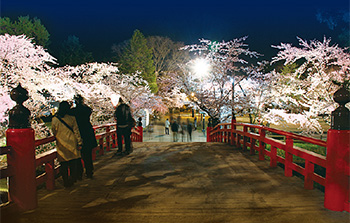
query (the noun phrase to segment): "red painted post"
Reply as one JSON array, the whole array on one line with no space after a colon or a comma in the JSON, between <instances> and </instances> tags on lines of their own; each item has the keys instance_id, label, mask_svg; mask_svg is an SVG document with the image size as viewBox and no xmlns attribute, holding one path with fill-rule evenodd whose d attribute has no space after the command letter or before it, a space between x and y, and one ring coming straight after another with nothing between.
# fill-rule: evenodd
<instances>
[{"instance_id":1,"label":"red painted post","mask_svg":"<svg viewBox=\"0 0 350 223\"><path fill-rule=\"evenodd\" d=\"M250 153L251 155L255 154L256 144L255 146L256 142L256 139L252 138L251 141Z\"/></svg>"},{"instance_id":2,"label":"red painted post","mask_svg":"<svg viewBox=\"0 0 350 223\"><path fill-rule=\"evenodd\" d=\"M96 150L100 147L98 146L92 149L92 160L95 161L96 159Z\"/></svg>"},{"instance_id":3,"label":"red painted post","mask_svg":"<svg viewBox=\"0 0 350 223\"><path fill-rule=\"evenodd\" d=\"M349 201L349 176L347 176L346 172L349 172L349 162L350 134L350 130L337 130L329 129L327 137L327 158L325 192L325 200L324 204L326 208L335 211L350 211L345 209L345 207Z\"/></svg>"},{"instance_id":4,"label":"red painted post","mask_svg":"<svg viewBox=\"0 0 350 223\"><path fill-rule=\"evenodd\" d=\"M49 190L54 190L55 186L55 169L54 162L52 159L52 161L45 163L46 180L46 189Z\"/></svg>"},{"instance_id":5,"label":"red painted post","mask_svg":"<svg viewBox=\"0 0 350 223\"><path fill-rule=\"evenodd\" d=\"M110 144L111 146L110 141L111 137L110 136L110 127L108 126L106 126L106 151L110 151Z\"/></svg>"},{"instance_id":6,"label":"red painted post","mask_svg":"<svg viewBox=\"0 0 350 223\"><path fill-rule=\"evenodd\" d=\"M260 134L259 141L259 160L265 160L264 152L265 148L265 144L264 140L265 140L266 133L265 129L259 129Z\"/></svg>"},{"instance_id":7,"label":"red painted post","mask_svg":"<svg viewBox=\"0 0 350 223\"><path fill-rule=\"evenodd\" d=\"M285 176L288 177L292 177L293 175L292 165L293 161L293 156L290 151L292 150L293 146L293 139L289 136L286 137L285 155Z\"/></svg>"},{"instance_id":8,"label":"red painted post","mask_svg":"<svg viewBox=\"0 0 350 223\"><path fill-rule=\"evenodd\" d=\"M234 138L235 134L236 127L235 123L236 125L236 121L235 119L231 119L231 145L233 145L234 147L235 143L235 136Z\"/></svg>"},{"instance_id":9,"label":"red painted post","mask_svg":"<svg viewBox=\"0 0 350 223\"><path fill-rule=\"evenodd\" d=\"M271 146L271 151L270 155L271 153L270 162L270 167L277 167L277 148L275 146Z\"/></svg>"},{"instance_id":10,"label":"red painted post","mask_svg":"<svg viewBox=\"0 0 350 223\"><path fill-rule=\"evenodd\" d=\"M138 130L140 134L140 138L139 142L143 142L143 128L144 127L140 126L139 125Z\"/></svg>"},{"instance_id":11,"label":"red painted post","mask_svg":"<svg viewBox=\"0 0 350 223\"><path fill-rule=\"evenodd\" d=\"M14 202L20 211L25 211L35 209L37 206L36 181L36 176L35 169L36 171L35 158L35 145L34 130L31 128L25 128L21 129L7 129L6 134L7 146L12 146L12 152L8 156L8 165L12 168L14 175L13 177L10 177L9 184L9 190L10 200Z\"/></svg>"},{"instance_id":12,"label":"red painted post","mask_svg":"<svg viewBox=\"0 0 350 223\"><path fill-rule=\"evenodd\" d=\"M227 136L228 140L228 144L231 145L232 145L232 125L231 123L230 128L228 128Z\"/></svg>"},{"instance_id":13,"label":"red painted post","mask_svg":"<svg viewBox=\"0 0 350 223\"><path fill-rule=\"evenodd\" d=\"M104 153L104 137L101 137L99 140L99 155L103 155Z\"/></svg>"},{"instance_id":14,"label":"red painted post","mask_svg":"<svg viewBox=\"0 0 350 223\"><path fill-rule=\"evenodd\" d=\"M207 127L207 142L211 142L211 135L212 127Z\"/></svg>"},{"instance_id":15,"label":"red painted post","mask_svg":"<svg viewBox=\"0 0 350 223\"><path fill-rule=\"evenodd\" d=\"M135 142L136 136L136 135L133 131L130 136L131 141L134 142Z\"/></svg>"},{"instance_id":16,"label":"red painted post","mask_svg":"<svg viewBox=\"0 0 350 223\"><path fill-rule=\"evenodd\" d=\"M314 181L312 180L312 176L314 172L314 164L307 160L305 160L305 166L304 183L304 187L305 189L312 190L314 187Z\"/></svg>"},{"instance_id":17,"label":"red painted post","mask_svg":"<svg viewBox=\"0 0 350 223\"><path fill-rule=\"evenodd\" d=\"M247 137L245 135L247 134L248 130L248 126L243 126L243 151L247 150Z\"/></svg>"},{"instance_id":18,"label":"red painted post","mask_svg":"<svg viewBox=\"0 0 350 223\"><path fill-rule=\"evenodd\" d=\"M241 138L239 134L240 133L236 133L236 139L235 143L237 148L241 148L240 139Z\"/></svg>"},{"instance_id":19,"label":"red painted post","mask_svg":"<svg viewBox=\"0 0 350 223\"><path fill-rule=\"evenodd\" d=\"M224 139L224 143L227 143L228 139L227 141L227 125L224 125L224 130L223 135Z\"/></svg>"},{"instance_id":20,"label":"red painted post","mask_svg":"<svg viewBox=\"0 0 350 223\"><path fill-rule=\"evenodd\" d=\"M6 137L7 145L12 147L11 153L7 155L8 166L12 169L13 176L9 180L9 198L16 206L21 211L26 211L34 209L37 207L36 180L35 141L34 131L30 126L30 111L23 106L23 102L29 98L28 91L22 88L20 84L10 92L11 99L15 101L16 105L9 112L9 124L6 133Z\"/></svg>"},{"instance_id":21,"label":"red painted post","mask_svg":"<svg viewBox=\"0 0 350 223\"><path fill-rule=\"evenodd\" d=\"M112 136L112 148L116 148L116 132L113 131Z\"/></svg>"},{"instance_id":22,"label":"red painted post","mask_svg":"<svg viewBox=\"0 0 350 223\"><path fill-rule=\"evenodd\" d=\"M326 157L327 161L326 167L325 194L324 206L329 209L335 211L346 211L350 212L349 197L349 193L350 153L350 111L345 106L350 100L350 93L343 85L333 96L334 101L338 103L339 107L331 113L331 128L328 132L327 139L327 153Z\"/></svg>"}]
</instances>

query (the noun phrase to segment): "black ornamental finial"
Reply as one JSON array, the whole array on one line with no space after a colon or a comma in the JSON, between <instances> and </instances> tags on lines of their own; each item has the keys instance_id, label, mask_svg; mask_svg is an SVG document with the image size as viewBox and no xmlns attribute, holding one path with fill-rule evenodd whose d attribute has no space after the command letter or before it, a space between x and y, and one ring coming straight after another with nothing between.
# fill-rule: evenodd
<instances>
[{"instance_id":1,"label":"black ornamental finial","mask_svg":"<svg viewBox=\"0 0 350 223\"><path fill-rule=\"evenodd\" d=\"M17 129L26 128L30 128L30 112L27 108L23 106L23 102L27 100L29 98L28 95L28 91L21 86L21 84L17 84L19 85L15 88L11 90L10 95L11 99L16 102L16 104L9 112L9 124L8 128Z\"/></svg>"},{"instance_id":2,"label":"black ornamental finial","mask_svg":"<svg viewBox=\"0 0 350 223\"><path fill-rule=\"evenodd\" d=\"M334 101L338 103L339 107L332 112L331 117L331 129L340 130L350 130L350 114L349 109L344 106L349 102L350 102L350 92L345 88L347 87L343 86L341 88L334 93L333 97Z\"/></svg>"}]
</instances>

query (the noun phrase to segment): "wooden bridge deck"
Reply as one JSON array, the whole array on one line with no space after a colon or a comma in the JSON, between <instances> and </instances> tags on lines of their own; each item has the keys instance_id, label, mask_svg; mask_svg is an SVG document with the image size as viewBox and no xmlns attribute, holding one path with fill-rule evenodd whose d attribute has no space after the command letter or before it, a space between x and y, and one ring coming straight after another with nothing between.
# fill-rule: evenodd
<instances>
[{"instance_id":1,"label":"wooden bridge deck","mask_svg":"<svg viewBox=\"0 0 350 223\"><path fill-rule=\"evenodd\" d=\"M2 223L12 222L31 223L58 223L123 222L160 222L164 223L177 222L211 222L263 222L304 223L308 222L327 223L350 223L350 213L329 211L323 207L323 193L318 190L305 190L301 179L294 177L289 178L285 177L281 168L270 168L267 161L258 161L258 156L251 156L227 145L218 143L179 143L153 142L151 143L134 143L134 152L128 156L120 157L112 157L114 151L98 158L95 164L95 176L94 180L84 179L69 189L63 188L61 178L56 181L57 189L53 191L38 189L38 208L30 212L17 214L5 209L2 214Z\"/></svg>"}]
</instances>

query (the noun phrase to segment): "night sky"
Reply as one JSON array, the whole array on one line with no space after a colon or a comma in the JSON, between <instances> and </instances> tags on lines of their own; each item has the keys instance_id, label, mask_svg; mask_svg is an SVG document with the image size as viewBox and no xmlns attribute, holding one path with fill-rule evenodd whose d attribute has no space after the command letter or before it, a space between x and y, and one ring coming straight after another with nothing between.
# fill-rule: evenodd
<instances>
[{"instance_id":1,"label":"night sky","mask_svg":"<svg viewBox=\"0 0 350 223\"><path fill-rule=\"evenodd\" d=\"M268 60L277 53L270 46L285 42L297 43L296 36L309 40L314 39L322 40L324 36L332 38L333 42L342 45L338 40L338 35L345 29L349 30L349 0L258 0L224 1L220 0L204 1L178 0L174 1L168 0L147 1L143 0L124 1L112 0L96 0L92 1L86 0L1 0L1 17L9 17L16 20L18 16L38 17L51 34L51 47L55 47L70 35L78 36L87 51L93 52L95 58L102 58L110 54L112 44L131 38L134 30L139 29L145 36L154 35L167 36L176 41L180 41L186 44L198 43L198 39L203 38L214 40L228 40L248 35L249 37L247 41L250 49L264 54ZM336 22L336 27L328 23L331 19ZM317 19L317 14L322 16Z\"/></svg>"}]
</instances>

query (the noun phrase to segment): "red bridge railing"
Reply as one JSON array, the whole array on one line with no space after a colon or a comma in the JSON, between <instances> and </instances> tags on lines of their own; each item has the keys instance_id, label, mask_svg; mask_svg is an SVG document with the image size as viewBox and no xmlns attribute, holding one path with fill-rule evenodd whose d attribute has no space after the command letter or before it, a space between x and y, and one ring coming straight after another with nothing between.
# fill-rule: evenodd
<instances>
[{"instance_id":1,"label":"red bridge railing","mask_svg":"<svg viewBox=\"0 0 350 223\"><path fill-rule=\"evenodd\" d=\"M48 190L53 190L55 187L55 178L59 171L59 164L56 162L57 154L56 148L40 154L34 157L35 160L34 165L36 170L40 169L42 173L35 176L35 180L34 185L38 186L44 184ZM105 151L109 151L117 146L116 135L116 124L104 124L106 125L93 126L96 133L96 139L98 142L98 146L92 150L93 160L96 160L96 153L103 155ZM4 147L0 147L0 155L7 155L7 160L13 161L7 163L7 166L0 167L0 178L20 178L21 170L16 170L13 168L16 164L15 160L17 156L12 147L10 146L6 146ZM36 207L36 200L32 197L21 199L17 199L17 194L11 194L12 191L18 192L18 189L11 189L12 186L15 186L17 180L10 180L9 189L9 201L18 205L19 210L29 210ZM55 136L36 140L33 137L33 152L38 147L50 143L55 143ZM134 142L142 142L143 138L143 131L142 127L137 127L132 130L131 140ZM23 191L23 194L28 194L28 191ZM24 203L31 203L29 204L22 204ZM21 187L25 190L25 187Z\"/></svg>"},{"instance_id":2,"label":"red bridge railing","mask_svg":"<svg viewBox=\"0 0 350 223\"><path fill-rule=\"evenodd\" d=\"M337 145L345 148L333 148L334 143L328 142L283 131L259 125L232 122L217 125L214 128L210 127L207 128L207 142L220 142L227 143L243 150L250 150L250 154L254 154L258 153L259 160L264 160L266 156L270 158L270 167L276 167L278 162L284 165L284 173L286 177L292 177L294 171L304 176L304 189L314 189L314 181L325 187L325 206L332 210L342 211L344 210L350 212L349 197L349 179L350 174L349 159L349 155L350 131L341 132L342 134L336 140ZM345 156L340 156L343 165L340 165L337 159L333 158L332 162L324 156L308 150L295 146L293 142L297 140L326 148L328 152L335 149L344 150ZM326 176L322 176L315 172L315 165L322 167L326 170ZM295 162L293 157L299 157L305 161L304 167ZM268 136L272 134L283 137L285 140L278 140ZM335 165L342 166L339 168L332 173L326 169L333 169ZM331 195L339 194L335 201ZM342 176L332 176L337 174ZM278 154L284 154L284 157Z\"/></svg>"}]
</instances>

